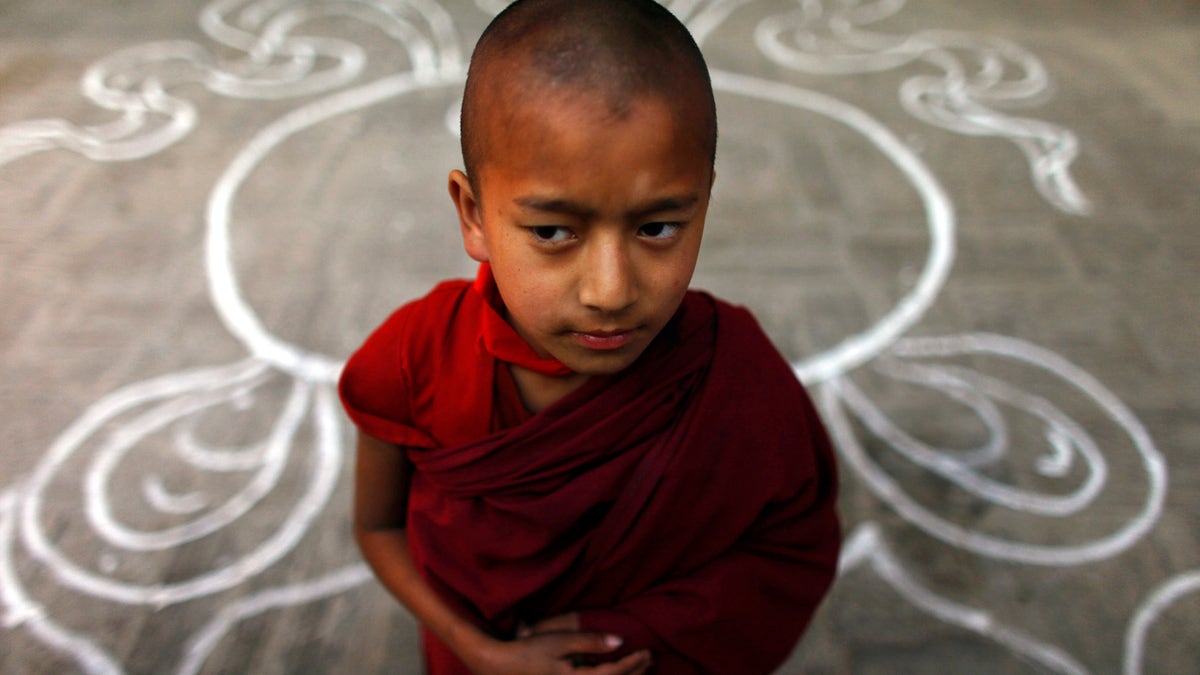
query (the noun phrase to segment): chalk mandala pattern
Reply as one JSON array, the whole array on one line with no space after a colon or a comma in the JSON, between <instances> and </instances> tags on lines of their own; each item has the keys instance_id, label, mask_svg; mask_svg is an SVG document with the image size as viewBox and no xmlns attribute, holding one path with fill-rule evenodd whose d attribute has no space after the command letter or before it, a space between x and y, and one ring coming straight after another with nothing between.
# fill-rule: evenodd
<instances>
[{"instance_id":1,"label":"chalk mandala pattern","mask_svg":"<svg viewBox=\"0 0 1200 675\"><path fill-rule=\"evenodd\" d=\"M464 51L450 14L434 0L218 0L200 13L200 27L221 49L241 54L238 60L219 60L214 49L194 42L154 42L119 51L91 65L81 82L85 97L116 115L110 123L83 128L62 120L33 120L0 128L0 166L35 153L64 149L97 161L132 161L156 154L188 135L199 122L194 104L176 94L181 84L199 85L224 98L281 100L322 95L262 128L231 162L211 191L206 214L206 273L213 305L227 328L248 350L244 361L167 375L121 388L93 404L48 448L33 474L0 491L0 598L6 631L23 631L93 674L126 670L95 637L72 630L66 617L53 616L21 582L17 559L26 555L52 574L55 582L91 599L157 608L187 603L245 584L288 557L325 507L347 460L334 385L342 363L273 336L244 298L233 264L231 209L242 183L281 141L320 122L419 90L459 87L465 75ZM823 410L847 471L909 526L978 556L1036 566L1073 566L1119 556L1153 528L1163 510L1168 469L1146 430L1130 410L1095 378L1047 349L991 333L906 338L936 299L954 263L956 223L952 201L924 162L885 126L852 104L809 89L741 73L713 70L716 91L803 110L844 126L869 141L916 189L926 214L931 246L914 287L872 326L793 366ZM1085 214L1092 208L1069 174L1078 143L1068 128L1004 112L1046 98L1048 73L1037 57L1012 42L962 32L928 31L896 36L867 29L904 8L904 0L844 1L800 0L792 11L762 19L754 31L755 47L777 65L811 74L839 75L894 70L919 61L940 73L907 78L897 94L905 110L924 122L966 136L996 136L1010 140L1026 157L1033 186L1049 204L1067 213ZM268 533L231 557L219 558L171 583L122 576L112 561L82 562L48 528L43 507L67 462L86 462L78 498L93 536L129 555L153 557L233 527L287 479L290 503ZM882 522L850 522L840 573L869 569L921 612L980 635L1054 673L1088 672L1076 655L997 620L988 611L937 595L892 546ZM1143 472L1144 500L1122 523L1072 539L1033 542L996 523L965 523L936 509L888 470L897 461L937 477L951 488L1023 519L1065 519L1082 513L1105 493L1113 453L1126 453ZM190 631L175 671L195 673L240 621L272 610L335 596L372 579L362 563L352 563L242 594ZM972 448L934 447L875 404L862 373L964 412L988 432L986 443ZM153 467L139 462L141 498L159 518L155 527L113 511L111 495L125 461L147 444L200 475L248 475L236 490L173 492ZM409 69L357 86L365 67L365 50L348 40L299 34L304 23L331 16L363 21L382 30L407 51ZM1141 672L1147 634L1161 613L1182 597L1200 591L1200 570L1163 582L1137 609L1126 630L1124 672ZM261 440L243 447L214 446L195 434L196 421L214 415L267 417ZM749 0L677 0L667 3L702 43ZM1008 483L988 469L1024 462L1050 486L1041 491ZM1074 397L1070 407L988 372L990 364ZM1034 420L1041 437L1015 434L1015 419ZM477 9L489 16L503 8L503 0L476 0ZM1102 441L1088 431L1098 419L1111 428ZM868 447L886 448L887 463ZM1071 416L1083 408L1089 425Z\"/></svg>"}]
</instances>

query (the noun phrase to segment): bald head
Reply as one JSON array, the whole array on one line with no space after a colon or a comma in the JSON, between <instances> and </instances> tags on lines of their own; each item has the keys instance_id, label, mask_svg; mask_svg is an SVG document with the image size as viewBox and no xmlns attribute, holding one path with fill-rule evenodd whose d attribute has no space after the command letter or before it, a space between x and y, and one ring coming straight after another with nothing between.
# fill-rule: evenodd
<instances>
[{"instance_id":1,"label":"bald head","mask_svg":"<svg viewBox=\"0 0 1200 675\"><path fill-rule=\"evenodd\" d=\"M651 0L517 0L497 16L481 36L472 57L464 96L461 123L463 156L467 174L474 184L493 144L492 135L503 132L507 122L548 97L592 97L602 103L608 116L622 120L637 98L649 96L667 102L682 122L695 127L697 140L714 159L717 133L715 105L706 65L699 49L686 28L668 11Z\"/></svg>"}]
</instances>

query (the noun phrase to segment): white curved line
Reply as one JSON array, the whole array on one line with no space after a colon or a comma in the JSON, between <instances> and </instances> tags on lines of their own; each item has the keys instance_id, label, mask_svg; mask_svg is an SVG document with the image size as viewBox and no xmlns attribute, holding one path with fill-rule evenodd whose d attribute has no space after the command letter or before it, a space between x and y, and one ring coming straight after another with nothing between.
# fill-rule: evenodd
<instances>
[{"instance_id":1,"label":"white curved line","mask_svg":"<svg viewBox=\"0 0 1200 675\"><path fill-rule=\"evenodd\" d=\"M956 463L970 467L990 464L1005 456L1009 443L1009 434L1001 412L996 403L961 379L952 375L945 369L907 363L884 354L872 362L873 369L889 377L933 389L969 408L980 420L988 431L989 439L982 447L953 451L953 458ZM871 430L882 437L891 439L894 445L923 446L936 455L949 451L935 450L918 442L880 412L872 418L879 423ZM876 407L864 398L864 406L868 408Z\"/></svg>"},{"instance_id":2,"label":"white curved line","mask_svg":"<svg viewBox=\"0 0 1200 675\"><path fill-rule=\"evenodd\" d=\"M837 99L809 90L714 69L712 73L713 85L717 89L812 111L847 125L867 138L904 173L918 191L927 213L931 242L925 266L913 289L886 315L868 330L846 338L836 346L806 360L793 364L797 377L807 384L821 382L854 368L877 355L916 323L933 302L946 280L954 258L955 220L951 203L940 184L920 159L888 129L860 109Z\"/></svg>"},{"instance_id":3,"label":"white curved line","mask_svg":"<svg viewBox=\"0 0 1200 675\"><path fill-rule=\"evenodd\" d=\"M207 206L206 269L212 301L227 329L255 355L300 378L328 382L335 382L343 363L323 355L310 352L281 340L268 332L242 295L233 266L230 233L232 203L240 186L276 145L297 132L327 119L395 97L419 87L443 86L460 82L464 74L458 71L452 78L429 73L405 73L385 78L365 86L341 92L293 111L262 129L234 159L214 187Z\"/></svg>"},{"instance_id":4,"label":"white curved line","mask_svg":"<svg viewBox=\"0 0 1200 675\"><path fill-rule=\"evenodd\" d=\"M942 356L960 353L982 353L1004 356L1031 364L1056 375L1088 396L1129 436L1142 460L1149 484L1143 508L1123 526L1107 536L1078 545L1050 546L1018 543L968 530L949 522L909 497L894 480L870 460L858 440L840 401L844 396L842 379L825 382L818 391L825 419L843 457L873 492L906 520L933 536L951 545L995 558L1040 565L1067 566L1109 558L1129 548L1151 528L1160 516L1165 499L1166 465L1145 429L1128 408L1090 375L1051 352L1012 338L983 334L970 334L943 338L906 339L892 348L899 356Z\"/></svg>"},{"instance_id":5,"label":"white curved line","mask_svg":"<svg viewBox=\"0 0 1200 675\"><path fill-rule=\"evenodd\" d=\"M335 595L367 582L373 578L373 574L363 563L341 569L317 579L259 592L225 606L188 640L184 657L177 671L178 675L190 675L200 672L205 662L220 641L238 622L271 610L315 601Z\"/></svg>"},{"instance_id":6,"label":"white curved line","mask_svg":"<svg viewBox=\"0 0 1200 675\"><path fill-rule=\"evenodd\" d=\"M1027 50L1008 40L951 31L923 30L904 37L864 31L861 27L896 13L905 2L862 6L840 3L827 14L821 0L802 1L802 10L766 17L755 27L755 42L763 54L780 65L811 73L828 75L886 71L921 59L944 72L939 76L919 75L907 79L900 88L900 102L912 115L931 124L962 134L1004 137L1016 144L1026 156L1035 188L1051 205L1067 213L1087 214L1092 205L1071 177L1070 166L1079 155L1075 133L1055 124L1007 115L998 108L1038 103L1049 97L1049 76L1042 62ZM951 50L969 51L974 69L969 74L962 58ZM1006 80L1008 63L1020 68L1020 80ZM796 45L786 44L784 36L790 36Z\"/></svg>"},{"instance_id":7,"label":"white curved line","mask_svg":"<svg viewBox=\"0 0 1200 675\"><path fill-rule=\"evenodd\" d=\"M967 490L996 504L1041 515L1064 516L1078 512L1088 506L1102 489L1108 474L1107 463L1089 434L1052 404L1040 397L1021 392L1002 382L973 371L949 366L939 368L907 366L913 370L903 378L908 381L937 388L939 383L973 392L1024 410L1039 418L1047 425L1048 433L1062 442L1051 448L1051 457L1061 463L1070 464L1071 448L1076 448L1086 461L1089 471L1084 484L1071 493L1061 496L1043 496L1028 490L1015 489L974 471L971 466L957 457L951 457L917 440L902 430L869 400L865 393L848 379L839 381L843 398L872 433L888 442L905 457ZM877 362L878 370L888 375L898 366L888 364L892 358L884 357ZM1008 434L1004 432L1003 437L1007 444Z\"/></svg>"},{"instance_id":8,"label":"white curved line","mask_svg":"<svg viewBox=\"0 0 1200 675\"><path fill-rule=\"evenodd\" d=\"M208 497L202 492L192 492L185 494L174 494L167 489L160 476L156 475L148 475L142 481L144 499L154 508L161 512L176 515L187 515L203 510L209 503Z\"/></svg>"},{"instance_id":9,"label":"white curved line","mask_svg":"<svg viewBox=\"0 0 1200 675\"><path fill-rule=\"evenodd\" d=\"M246 53L243 61L220 60L206 47L191 41L158 41L118 50L89 66L82 79L81 92L96 105L121 114L110 123L83 127L61 119L31 120L0 127L0 166L34 153L59 148L70 150L95 161L128 161L156 154L189 134L198 119L193 103L169 95L167 87L197 82L218 95L249 99L284 99L326 92L354 81L366 67L366 54L360 45L336 38L292 35L292 31L305 22L322 16L345 15L379 27L407 49L413 71L425 79L435 72L450 78L462 70L463 58L450 13L432 0L411 0L400 4L380 1L315 3L259 2L247 4L240 0L219 0L206 6L199 14L199 26L214 42ZM242 27L227 24L225 16L241 9ZM423 29L407 21L407 14L419 18L427 26Z\"/></svg>"},{"instance_id":10,"label":"white curved line","mask_svg":"<svg viewBox=\"0 0 1200 675\"><path fill-rule=\"evenodd\" d=\"M917 608L931 616L946 623L958 626L983 636L1054 671L1073 675L1087 673L1086 669L1065 651L999 624L989 613L940 597L920 584L903 566L888 546L878 522L868 521L860 524L847 536L839 563L838 578L842 578L849 572L866 564L889 586Z\"/></svg>"},{"instance_id":11,"label":"white curved line","mask_svg":"<svg viewBox=\"0 0 1200 675\"><path fill-rule=\"evenodd\" d=\"M108 541L127 550L141 551L164 550L201 538L221 529L246 513L275 487L286 465L291 444L309 405L310 385L296 380L289 398L272 431L260 469L240 492L200 518L177 526L150 532L135 531L122 525L113 517L107 488L113 471L131 448L146 435L184 415L201 409L201 405L187 405L189 397L177 398L140 416L126 425L100 448L93 463L85 478L85 513L97 532ZM205 407L221 401L203 401Z\"/></svg>"},{"instance_id":12,"label":"white curved line","mask_svg":"<svg viewBox=\"0 0 1200 675\"><path fill-rule=\"evenodd\" d=\"M184 461L200 470L215 472L239 472L251 470L263 465L266 442L260 442L244 447L212 447L199 441L196 437L194 429L188 428L177 428L173 434L173 447L177 455Z\"/></svg>"},{"instance_id":13,"label":"white curved line","mask_svg":"<svg viewBox=\"0 0 1200 675\"><path fill-rule=\"evenodd\" d=\"M844 537L839 557L838 574L839 578L870 560L882 537L880 526L872 521L866 521L857 524L852 532Z\"/></svg>"},{"instance_id":14,"label":"white curved line","mask_svg":"<svg viewBox=\"0 0 1200 675\"><path fill-rule=\"evenodd\" d=\"M19 489L10 489L0 493L0 600L6 608L3 618L3 627L10 630L19 626L24 627L37 639L48 647L73 659L82 671L94 675L117 675L124 672L121 665L109 654L91 640L59 625L49 617L44 607L27 595L17 575L13 562L13 544L15 537L16 514L18 507Z\"/></svg>"},{"instance_id":15,"label":"white curved line","mask_svg":"<svg viewBox=\"0 0 1200 675\"><path fill-rule=\"evenodd\" d=\"M1034 639L1027 635L998 623L990 613L943 598L922 585L906 571L898 560L880 539L870 558L871 568L905 599L928 614L944 622L967 629L994 641L1016 653L1022 655L1055 672L1073 675L1083 675L1089 671L1061 648Z\"/></svg>"},{"instance_id":16,"label":"white curved line","mask_svg":"<svg viewBox=\"0 0 1200 675\"><path fill-rule=\"evenodd\" d=\"M1124 675L1138 675L1142 670L1147 635L1150 628L1167 608L1185 595L1200 592L1200 570L1196 570L1176 576L1158 587L1138 609L1127 630L1125 640Z\"/></svg>"},{"instance_id":17,"label":"white curved line","mask_svg":"<svg viewBox=\"0 0 1200 675\"><path fill-rule=\"evenodd\" d=\"M307 490L277 530L250 553L227 565L187 581L163 585L140 585L101 577L80 567L60 554L41 529L39 521L43 491L55 469L97 429L122 411L154 398L183 393L196 386L212 386L213 377L224 371L238 373L233 369L208 369L161 378L123 389L95 404L58 439L30 482L29 494L22 504L22 534L27 548L63 583L91 595L129 604L149 604L163 606L224 590L256 575L280 559L295 547L327 502L340 472L341 456L335 397L327 385L306 384L317 389L312 406L315 419L315 461ZM250 362L250 376L261 370L261 364Z\"/></svg>"}]
</instances>

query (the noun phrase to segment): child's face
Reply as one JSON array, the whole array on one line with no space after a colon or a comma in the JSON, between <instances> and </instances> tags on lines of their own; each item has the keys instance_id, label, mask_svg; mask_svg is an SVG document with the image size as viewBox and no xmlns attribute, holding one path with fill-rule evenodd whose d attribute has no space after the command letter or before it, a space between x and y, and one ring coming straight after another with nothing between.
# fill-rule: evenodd
<instances>
[{"instance_id":1,"label":"child's face","mask_svg":"<svg viewBox=\"0 0 1200 675\"><path fill-rule=\"evenodd\" d=\"M475 260L490 262L512 326L541 355L554 357L579 374L610 374L626 368L640 355L678 309L692 276L700 246L713 175L699 122L680 121L660 98L638 97L624 117L609 117L607 104L596 96L582 95L569 98L542 98L534 105L519 106L516 115L487 120L491 142L477 181L481 194L475 195L462 172L452 172L449 188L459 210L466 250Z\"/></svg>"}]
</instances>

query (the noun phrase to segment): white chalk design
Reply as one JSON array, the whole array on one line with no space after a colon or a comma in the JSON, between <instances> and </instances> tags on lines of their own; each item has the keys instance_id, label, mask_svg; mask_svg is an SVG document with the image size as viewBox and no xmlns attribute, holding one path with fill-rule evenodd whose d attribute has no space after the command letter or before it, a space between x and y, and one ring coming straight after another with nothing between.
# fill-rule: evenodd
<instances>
[{"instance_id":1,"label":"white chalk design","mask_svg":"<svg viewBox=\"0 0 1200 675\"><path fill-rule=\"evenodd\" d=\"M825 115L857 131L870 141L898 168L917 190L925 207L931 243L924 267L912 290L884 317L864 332L848 337L834 347L794 365L796 376L809 385L842 374L873 358L915 324L934 301L950 271L954 255L954 216L952 204L937 180L921 160L885 127L860 109L841 101L814 91L727 72L712 70L713 87L717 90L787 105Z\"/></svg>"},{"instance_id":2,"label":"white chalk design","mask_svg":"<svg viewBox=\"0 0 1200 675\"><path fill-rule=\"evenodd\" d=\"M289 559L324 510L345 463L334 385L342 362L272 335L242 294L233 263L234 206L242 185L281 142L323 121L419 91L461 88L466 62L450 14L434 0L219 0L201 11L200 26L217 45L245 56L222 61L210 47L193 42L156 42L126 49L98 61L83 75L83 95L117 116L108 124L83 128L63 120L35 120L0 128L0 165L43 151L63 148L97 161L133 160L155 154L181 139L199 123L195 105L179 96L180 85L199 84L213 94L244 99L285 99L304 96L310 99L257 132L215 182L207 205L205 270L213 303L225 327L249 352L245 361L172 374L124 387L94 403L52 443L32 474L0 490L0 599L6 631L23 631L89 673L123 673L124 666L98 638L70 627L71 616L55 616L19 575L17 560L36 561L63 589L117 605L158 609L210 599L239 588L237 599L222 601L203 625L186 627L173 670L198 673L219 644L249 617L341 594L372 578L362 563L344 561L278 586L262 587L263 574ZM1045 349L1007 337L972 334L922 339L905 337L936 300L954 264L956 223L952 201L926 163L885 126L852 104L812 90L714 68L713 83L719 91L824 116L868 140L919 193L931 244L914 287L872 326L793 366L822 407L846 467L908 524L949 545L1016 565L1075 566L1120 555L1154 527L1164 506L1167 467L1147 432L1127 407L1092 376ZM866 32L861 28L900 11L904 0L826 2L802 0L796 12L764 19L757 25L756 44L771 60L808 72L844 75L900 67L919 60L943 70L942 78L912 77L901 89L902 102L915 116L961 133L1009 137L1027 153L1038 191L1059 209L1083 213L1089 206L1069 175L1076 139L1066 128L998 113L996 108L1046 97L1047 73L1037 58L1013 43L971 34L925 31L904 38ZM868 570L929 616L982 636L1049 672L1087 673L1082 660L1045 640L1006 625L994 614L933 592L889 544L883 525L868 520L852 527L840 568L842 585ZM1105 497L1112 457L1141 468L1142 503L1108 531L1081 530L1076 540L1030 541L956 520L911 492L879 461L879 448L976 501L1018 519L1076 518ZM863 372L945 398L948 409L971 416L988 437L978 448L947 449L922 440L872 400ZM262 512L274 514L270 532L243 550L204 563L169 584L126 563L166 554L233 528ZM396 40L407 56L406 68L372 82L359 82L367 60L363 49L349 40L299 34L310 20L331 15L366 22ZM1137 610L1126 632L1125 672L1140 673L1150 628L1182 596L1200 591L1200 571L1166 580ZM46 505L66 484L78 492L82 519L104 547L99 560L79 560L69 543L48 532ZM703 44L730 16L755 0L673 0L667 4ZM254 413L271 420L260 439L240 447L213 445L200 438L199 419ZM1018 388L986 370L988 359L1025 368L1074 398L1073 406ZM152 528L115 510L112 495L132 471L151 522L170 523ZM1049 492L999 480L989 469L1027 467L1026 474L1066 486ZM169 463L206 479L182 492L156 467ZM1035 449L1014 434L1017 421L1035 420L1043 431ZM1075 416L1079 411L1116 429L1101 442ZM506 0L474 0L484 14L500 12ZM447 132L456 133L457 118L447 115ZM77 477L67 467L86 467Z\"/></svg>"},{"instance_id":3,"label":"white chalk design","mask_svg":"<svg viewBox=\"0 0 1200 675\"><path fill-rule=\"evenodd\" d=\"M902 84L899 95L906 110L923 121L961 134L1009 138L1027 157L1035 186L1047 201L1064 212L1084 214L1092 207L1069 173L1078 152L1078 142L1073 132L1055 124L1006 114L1000 109L1028 107L1049 96L1049 75L1040 60L1022 47L1004 39L967 33L929 30L903 36L867 31L863 27L886 19L902 9L907 0L844 1L798 0L799 10L763 20L756 29L756 41L765 54L782 65L815 74L839 75L891 70L919 60L943 72L942 76L915 75Z\"/></svg>"},{"instance_id":4,"label":"white chalk design","mask_svg":"<svg viewBox=\"0 0 1200 675\"><path fill-rule=\"evenodd\" d=\"M994 335L978 334L938 338L904 338L891 347L887 356L874 362L875 370L897 380L934 390L970 408L991 435L986 445L968 452L935 448L909 435L871 403L867 395L846 376L821 387L821 400L829 427L847 462L879 497L893 506L905 519L943 541L990 557L1041 565L1074 565L1116 556L1141 538L1159 518L1165 497L1167 467L1142 425L1122 403L1091 376L1052 353L1025 342ZM956 366L917 364L918 359L990 355L1034 365L1079 390L1125 433L1144 470L1147 489L1144 504L1125 525L1114 532L1076 544L1059 543L1042 545L1012 541L959 527L910 497L866 452L850 424L847 411L852 411L867 429L903 457L988 504L1041 517L1058 518L1073 516L1092 504L1107 481L1107 462L1090 433L1049 401L974 370ZM1086 476L1075 490L1044 494L1001 484L981 471L1000 462L1014 463L1009 456L1008 427L1001 405L1038 419L1044 427L1045 452L1035 464L1035 472L1045 477L1060 478L1077 458L1086 466Z\"/></svg>"},{"instance_id":5,"label":"white chalk design","mask_svg":"<svg viewBox=\"0 0 1200 675\"><path fill-rule=\"evenodd\" d=\"M1200 569L1177 576L1160 586L1140 608L1131 622L1126 635L1124 667L1124 674L1129 675L1141 672L1144 656L1147 633L1158 617L1173 604L1186 595L1200 593Z\"/></svg>"},{"instance_id":6,"label":"white chalk design","mask_svg":"<svg viewBox=\"0 0 1200 675\"><path fill-rule=\"evenodd\" d=\"M293 35L293 31L306 22L325 16L345 16L364 20L386 31L405 47L415 73L443 67L458 70L460 50L449 14L433 0L338 2L216 0L201 11L199 23L205 34L221 46L246 54L236 61L222 61L210 47L187 41L154 42L122 50L93 64L83 75L82 93L96 105L119 114L110 124L82 127L60 119L27 121L0 128L0 165L30 154L57 148L72 150L98 162L132 160L155 154L186 136L197 123L195 107L188 101L171 95L170 89L187 84L200 84L215 94L246 99L285 99L331 91L351 83L361 74L366 57L360 45L335 38Z\"/></svg>"},{"instance_id":7,"label":"white chalk design","mask_svg":"<svg viewBox=\"0 0 1200 675\"><path fill-rule=\"evenodd\" d=\"M945 622L982 635L1008 648L1049 671L1077 675L1088 672L1083 666L1062 650L1002 625L988 613L939 596L926 588L903 566L888 546L878 526L872 523L863 523L847 535L839 567L839 577L844 578L846 574L860 567L868 567L884 580L906 600L927 613Z\"/></svg>"}]
</instances>

